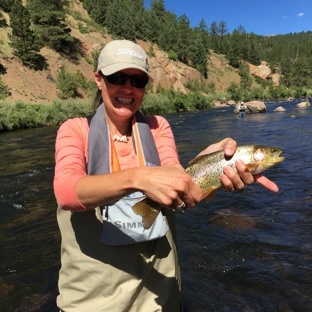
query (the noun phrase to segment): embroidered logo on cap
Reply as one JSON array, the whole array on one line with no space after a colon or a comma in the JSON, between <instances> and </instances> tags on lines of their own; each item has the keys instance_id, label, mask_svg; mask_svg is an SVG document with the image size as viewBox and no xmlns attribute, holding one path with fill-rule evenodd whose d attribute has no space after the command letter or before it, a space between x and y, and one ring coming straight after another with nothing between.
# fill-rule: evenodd
<instances>
[{"instance_id":1,"label":"embroidered logo on cap","mask_svg":"<svg viewBox=\"0 0 312 312\"><path fill-rule=\"evenodd\" d=\"M135 52L135 51L128 48L119 48L118 50L117 48L117 53L113 54L116 56L123 55L130 55L135 57L143 61L144 61L144 57L138 52Z\"/></svg>"}]
</instances>

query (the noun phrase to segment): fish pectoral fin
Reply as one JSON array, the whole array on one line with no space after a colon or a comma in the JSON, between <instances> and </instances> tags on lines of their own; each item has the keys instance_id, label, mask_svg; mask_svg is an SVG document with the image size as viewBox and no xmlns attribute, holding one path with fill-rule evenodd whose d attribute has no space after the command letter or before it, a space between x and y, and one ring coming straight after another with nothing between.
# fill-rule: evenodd
<instances>
[{"instance_id":1,"label":"fish pectoral fin","mask_svg":"<svg viewBox=\"0 0 312 312\"><path fill-rule=\"evenodd\" d=\"M249 169L247 170L253 171L251 170L256 170L259 166L259 164L245 164L245 166Z\"/></svg>"},{"instance_id":2,"label":"fish pectoral fin","mask_svg":"<svg viewBox=\"0 0 312 312\"><path fill-rule=\"evenodd\" d=\"M202 197L201 198L201 202L204 198L205 199L207 203L211 201L215 194L216 190L215 188L211 188L209 189L203 193Z\"/></svg>"},{"instance_id":3,"label":"fish pectoral fin","mask_svg":"<svg viewBox=\"0 0 312 312\"><path fill-rule=\"evenodd\" d=\"M160 210L152 207L148 204L150 199L146 198L141 201L135 204L132 208L133 212L142 217L142 221L144 229L148 229L152 226L155 221L157 217L160 212Z\"/></svg>"}]
</instances>

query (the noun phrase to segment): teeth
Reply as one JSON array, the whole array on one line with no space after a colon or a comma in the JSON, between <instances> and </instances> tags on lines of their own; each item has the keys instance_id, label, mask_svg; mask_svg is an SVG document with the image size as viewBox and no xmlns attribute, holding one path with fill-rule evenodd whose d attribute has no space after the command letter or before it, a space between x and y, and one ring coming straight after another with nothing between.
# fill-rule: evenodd
<instances>
[{"instance_id":1,"label":"teeth","mask_svg":"<svg viewBox=\"0 0 312 312\"><path fill-rule=\"evenodd\" d=\"M117 100L121 102L128 103L132 102L132 98L122 98L118 97Z\"/></svg>"}]
</instances>

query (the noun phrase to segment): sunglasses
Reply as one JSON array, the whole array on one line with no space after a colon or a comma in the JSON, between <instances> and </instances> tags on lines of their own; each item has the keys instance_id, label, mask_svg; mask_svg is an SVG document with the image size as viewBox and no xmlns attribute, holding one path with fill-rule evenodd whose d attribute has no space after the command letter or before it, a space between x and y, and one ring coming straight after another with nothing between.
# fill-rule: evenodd
<instances>
[{"instance_id":1,"label":"sunglasses","mask_svg":"<svg viewBox=\"0 0 312 312\"><path fill-rule=\"evenodd\" d=\"M105 76L102 74L103 77L105 77L110 84L118 85L122 85L126 84L127 80L130 79L131 83L132 86L138 88L143 88L147 85L148 81L149 80L147 75L128 75L122 72L118 72L108 76Z\"/></svg>"}]
</instances>

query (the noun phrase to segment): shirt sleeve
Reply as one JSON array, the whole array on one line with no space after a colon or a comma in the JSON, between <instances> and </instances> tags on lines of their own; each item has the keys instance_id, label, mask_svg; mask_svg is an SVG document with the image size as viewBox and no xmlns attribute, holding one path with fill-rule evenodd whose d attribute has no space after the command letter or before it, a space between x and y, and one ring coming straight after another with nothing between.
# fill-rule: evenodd
<instances>
[{"instance_id":1,"label":"shirt sleeve","mask_svg":"<svg viewBox=\"0 0 312 312\"><path fill-rule=\"evenodd\" d=\"M76 185L78 180L82 177L87 175L88 149L88 144L89 126L86 118L75 118L68 120L61 125L57 133L55 148L55 158L54 193L59 206L65 210L78 211L82 211L86 209L80 202L76 194ZM160 116L145 117L149 125L159 154L161 165L163 166L175 164L179 164L179 159L172 130L167 120Z\"/></svg>"},{"instance_id":2,"label":"shirt sleeve","mask_svg":"<svg viewBox=\"0 0 312 312\"><path fill-rule=\"evenodd\" d=\"M64 210L81 211L86 209L79 201L76 194L76 184L79 179L87 174L87 151L89 126L86 118L76 118L68 120L61 125L57 133L55 148L55 160L54 193L59 206Z\"/></svg>"},{"instance_id":3,"label":"shirt sleeve","mask_svg":"<svg viewBox=\"0 0 312 312\"><path fill-rule=\"evenodd\" d=\"M174 137L172 130L168 122L164 117L160 116L151 116L149 117L145 117L151 129L157 149L159 154L161 165L163 166L175 164L180 164L179 159Z\"/></svg>"}]
</instances>

